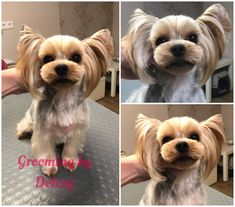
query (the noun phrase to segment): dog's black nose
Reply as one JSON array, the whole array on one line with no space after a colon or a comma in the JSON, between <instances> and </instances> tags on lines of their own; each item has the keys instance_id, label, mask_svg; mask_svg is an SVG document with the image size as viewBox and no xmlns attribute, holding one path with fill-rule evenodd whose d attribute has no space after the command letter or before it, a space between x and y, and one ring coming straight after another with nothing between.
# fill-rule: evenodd
<instances>
[{"instance_id":1,"label":"dog's black nose","mask_svg":"<svg viewBox=\"0 0 235 207\"><path fill-rule=\"evenodd\" d=\"M67 74L68 70L68 66L64 64L59 64L61 65L57 65L55 68L55 71L57 75L62 76Z\"/></svg>"},{"instance_id":2,"label":"dog's black nose","mask_svg":"<svg viewBox=\"0 0 235 207\"><path fill-rule=\"evenodd\" d=\"M189 147L187 143L188 142L180 142L176 144L176 149L179 153L183 153L187 152Z\"/></svg>"},{"instance_id":3,"label":"dog's black nose","mask_svg":"<svg viewBox=\"0 0 235 207\"><path fill-rule=\"evenodd\" d=\"M185 55L185 50L186 52L185 47L185 46L181 44L175 44L177 45L173 45L170 50L171 50L172 54L176 57L180 57L184 55Z\"/></svg>"}]
</instances>

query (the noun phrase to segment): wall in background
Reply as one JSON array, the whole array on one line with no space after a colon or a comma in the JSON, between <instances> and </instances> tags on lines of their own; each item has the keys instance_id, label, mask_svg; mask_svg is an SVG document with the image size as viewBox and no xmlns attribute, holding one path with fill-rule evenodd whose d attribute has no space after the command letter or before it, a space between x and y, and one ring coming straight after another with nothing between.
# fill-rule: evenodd
<instances>
[{"instance_id":1,"label":"wall in background","mask_svg":"<svg viewBox=\"0 0 235 207\"><path fill-rule=\"evenodd\" d=\"M144 11L160 18L170 15L185 15L189 16L193 18L197 18L202 12L203 8L203 4L200 2L156 2L145 2L144 5Z\"/></svg>"},{"instance_id":2,"label":"wall in background","mask_svg":"<svg viewBox=\"0 0 235 207\"><path fill-rule=\"evenodd\" d=\"M116 46L116 55L118 55L118 26L119 28L118 19L118 10L114 14L114 9L118 9L118 3L106 2L97 2L93 3L81 2L59 2L59 7L60 25L62 34L68 34L77 37L81 39L87 38L96 32L101 29L107 28L113 33L117 33L112 36L116 39L114 41ZM113 30L115 26L115 31Z\"/></svg>"},{"instance_id":3,"label":"wall in background","mask_svg":"<svg viewBox=\"0 0 235 207\"><path fill-rule=\"evenodd\" d=\"M144 9L144 2L123 2L121 5L121 35L122 37L127 33L129 21L134 10L138 8L143 9Z\"/></svg>"},{"instance_id":4,"label":"wall in background","mask_svg":"<svg viewBox=\"0 0 235 207\"><path fill-rule=\"evenodd\" d=\"M193 105L189 104L191 105L168 105L168 116L169 118L179 116L188 116L194 118L199 121L203 121L212 116L216 114L221 114L221 105Z\"/></svg>"},{"instance_id":5,"label":"wall in background","mask_svg":"<svg viewBox=\"0 0 235 207\"><path fill-rule=\"evenodd\" d=\"M233 106L231 105L222 105L221 112L223 117L223 121L226 135L226 139L229 140L233 140Z\"/></svg>"},{"instance_id":6,"label":"wall in background","mask_svg":"<svg viewBox=\"0 0 235 207\"><path fill-rule=\"evenodd\" d=\"M17 57L17 45L19 38L19 34L21 27L25 24L33 28L38 31L43 35L47 37L57 34L67 34L75 36L81 39L88 37L100 29L108 28L112 32L115 46L115 56L119 56L119 9L118 11L119 4L110 2L98 3L74 2L68 3L36 2L38 3L18 2L4 2L2 5L2 21L13 21L14 25L14 29L7 30L3 30L2 35L2 52L3 58L7 58L16 61Z\"/></svg>"},{"instance_id":7,"label":"wall in background","mask_svg":"<svg viewBox=\"0 0 235 207\"><path fill-rule=\"evenodd\" d=\"M46 37L56 34L60 33L59 18L59 8L58 3L54 3L42 2L38 3L14 2L2 2L2 21L13 21L14 29L4 30L2 32L2 54L3 58L7 58L16 61L17 57L17 44L19 39L19 35L21 27L25 24L38 31Z\"/></svg>"},{"instance_id":8,"label":"wall in background","mask_svg":"<svg viewBox=\"0 0 235 207\"><path fill-rule=\"evenodd\" d=\"M113 14L112 31L112 35L114 43L114 55L115 57L119 57L119 3L115 2L114 4L113 2Z\"/></svg>"}]
</instances>

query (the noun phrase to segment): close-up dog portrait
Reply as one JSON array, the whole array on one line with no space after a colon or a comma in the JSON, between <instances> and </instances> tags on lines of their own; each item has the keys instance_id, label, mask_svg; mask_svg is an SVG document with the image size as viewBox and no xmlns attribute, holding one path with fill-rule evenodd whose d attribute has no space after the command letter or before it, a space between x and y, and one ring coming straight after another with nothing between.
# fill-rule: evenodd
<instances>
[{"instance_id":1,"label":"close-up dog portrait","mask_svg":"<svg viewBox=\"0 0 235 207\"><path fill-rule=\"evenodd\" d=\"M157 204L166 205L174 205L178 204L183 205L199 205L206 204L206 194L201 185L202 180L208 176L218 161L225 139L222 119L221 115L215 115L200 123L193 119L188 117L176 117L162 122L156 119L152 119L147 117L140 113L136 122L137 140L136 153L141 162L148 172L153 181L147 187L145 194L140 202L141 205L152 205Z\"/></svg>"},{"instance_id":2,"label":"close-up dog portrait","mask_svg":"<svg viewBox=\"0 0 235 207\"><path fill-rule=\"evenodd\" d=\"M232 30L232 11L228 13L227 8L233 4L228 2L225 6L219 3L209 5L205 3L166 3L146 2L142 8L135 8L130 3L125 5L133 10L127 28L124 27L124 31L121 44L122 91L123 94L122 101L139 103L148 102L194 102L198 103L203 102L211 102L213 97L219 97L223 100L222 93L218 96L215 93L211 95L211 90L216 90L214 86L218 85L215 80L218 75L212 73L217 73L227 71L227 83L228 88L227 93L232 91L231 78L233 77L228 75L232 69L232 55L227 52L229 49L232 53L232 48L228 49L230 39ZM139 79L143 84L138 83L130 79ZM220 65L227 66L226 70ZM218 83L222 81L217 79ZM228 62L224 65L223 62ZM206 4L208 6L205 10Z\"/></svg>"},{"instance_id":3,"label":"close-up dog portrait","mask_svg":"<svg viewBox=\"0 0 235 207\"><path fill-rule=\"evenodd\" d=\"M125 205L222 205L230 205L233 201L233 179L232 160L231 156L224 160L224 153L233 147L233 109L232 105L215 105L211 106L207 105L138 105L126 105L122 107L122 113L129 117L125 119L122 118L122 187L122 204ZM224 177L226 172L226 167L230 168L229 179ZM216 187L224 185L224 189ZM134 130L131 133L130 127Z\"/></svg>"}]
</instances>

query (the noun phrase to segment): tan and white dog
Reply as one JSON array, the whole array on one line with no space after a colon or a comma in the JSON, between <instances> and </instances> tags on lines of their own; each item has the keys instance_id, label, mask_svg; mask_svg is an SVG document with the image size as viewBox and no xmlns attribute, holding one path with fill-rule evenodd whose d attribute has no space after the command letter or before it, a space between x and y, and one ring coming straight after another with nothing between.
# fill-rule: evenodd
<instances>
[{"instance_id":1,"label":"tan and white dog","mask_svg":"<svg viewBox=\"0 0 235 207\"><path fill-rule=\"evenodd\" d=\"M18 47L19 53L17 68L20 72L25 88L30 91L34 98L31 106L24 117L17 125L17 132L18 138L22 138L28 135L32 135L31 139L33 155L38 159L56 160L56 155L55 148L56 144L64 143L62 155L62 159L74 162L72 167L67 165L63 167L67 167L71 172L77 168L77 162L78 153L82 151L85 139L85 133L88 126L89 118L89 111L85 100L96 86L101 77L105 74L107 65L113 54L113 43L111 35L108 29L101 30L90 37L81 41L73 36L59 35L53 36L46 39L41 35L33 31L30 27L24 26L22 30ZM58 166L42 166L42 170L46 175L51 176L55 175L58 169Z\"/></svg>"},{"instance_id":2,"label":"tan and white dog","mask_svg":"<svg viewBox=\"0 0 235 207\"><path fill-rule=\"evenodd\" d=\"M130 26L126 35L122 40L122 69L126 71L132 71L138 78L147 85L142 88L138 89L128 98L127 102L206 102L204 94L201 87L213 73L219 60L223 56L228 37L232 29L231 23L228 14L222 5L218 4L214 4L207 9L203 14L196 19L181 15L176 16L174 15L167 16L161 19L146 13L139 9L135 10L130 21Z\"/></svg>"},{"instance_id":3,"label":"tan and white dog","mask_svg":"<svg viewBox=\"0 0 235 207\"><path fill-rule=\"evenodd\" d=\"M146 205L199 205L208 203L206 193L203 188L202 182L210 173L216 165L221 154L222 147L225 141L225 137L221 115L215 115L202 122L199 122L194 119L187 117L175 117L162 122L156 119L153 119L140 114L137 119L136 124L137 141L136 148L136 152L137 156L145 170L148 172L152 180L149 184L139 204Z\"/></svg>"}]
</instances>

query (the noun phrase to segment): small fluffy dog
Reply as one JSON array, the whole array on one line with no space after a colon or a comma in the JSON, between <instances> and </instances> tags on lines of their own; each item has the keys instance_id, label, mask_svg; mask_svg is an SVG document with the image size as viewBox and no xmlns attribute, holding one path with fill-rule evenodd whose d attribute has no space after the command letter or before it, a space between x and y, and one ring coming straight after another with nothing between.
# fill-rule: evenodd
<instances>
[{"instance_id":1,"label":"small fluffy dog","mask_svg":"<svg viewBox=\"0 0 235 207\"><path fill-rule=\"evenodd\" d=\"M122 40L122 70L131 71L141 79L147 86L137 90L130 96L127 102L206 102L201 86L206 82L213 72L219 60L223 55L228 37L231 30L231 23L228 15L223 6L216 4L211 6L200 16L195 20L189 17L181 15L177 16L168 16L161 19L145 13L139 9L135 10L131 20L129 29L126 35Z\"/></svg>"},{"instance_id":2,"label":"small fluffy dog","mask_svg":"<svg viewBox=\"0 0 235 207\"><path fill-rule=\"evenodd\" d=\"M21 32L20 40L18 45L19 55L18 61L16 67L20 72L25 88L29 90L34 97L32 104L25 116L17 125L17 135L20 139L32 133L31 143L34 156L38 159L55 160L56 156L55 148L57 144L64 143L62 155L62 159L74 164L72 166L65 164L65 168L74 171L77 167L77 161L78 153L82 152L85 139L85 133L88 126L89 118L89 111L85 100L97 85L100 79L105 73L108 62L111 58L113 53L113 43L111 33L106 29L98 31L90 37L81 41L73 36L59 35L53 36L46 39L25 25ZM58 170L58 166L42 166L43 173L49 176L54 176Z\"/></svg>"},{"instance_id":3,"label":"small fluffy dog","mask_svg":"<svg viewBox=\"0 0 235 207\"><path fill-rule=\"evenodd\" d=\"M146 205L153 205L157 204L162 205L193 205L206 204L207 201L205 192L202 186L202 180L207 177L215 166L220 156L221 150L225 140L223 125L221 115L215 115L200 123L193 119L188 117L177 117L161 122L159 120L150 118L140 114L137 119L136 126L137 138L136 153L141 163L152 179L147 188L139 204Z\"/></svg>"}]
</instances>

